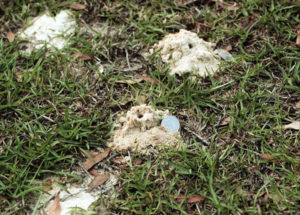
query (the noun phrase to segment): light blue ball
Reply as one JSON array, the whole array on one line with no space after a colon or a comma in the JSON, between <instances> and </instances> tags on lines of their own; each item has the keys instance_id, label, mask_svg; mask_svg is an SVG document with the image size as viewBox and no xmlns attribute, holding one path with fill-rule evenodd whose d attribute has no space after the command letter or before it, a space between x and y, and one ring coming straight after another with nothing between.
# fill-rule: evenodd
<instances>
[{"instance_id":1,"label":"light blue ball","mask_svg":"<svg viewBox=\"0 0 300 215\"><path fill-rule=\"evenodd\" d=\"M178 119L174 116L168 116L166 117L162 120L161 125L162 125L166 127L167 127L169 132L174 132L179 131L180 127L180 123Z\"/></svg>"}]
</instances>

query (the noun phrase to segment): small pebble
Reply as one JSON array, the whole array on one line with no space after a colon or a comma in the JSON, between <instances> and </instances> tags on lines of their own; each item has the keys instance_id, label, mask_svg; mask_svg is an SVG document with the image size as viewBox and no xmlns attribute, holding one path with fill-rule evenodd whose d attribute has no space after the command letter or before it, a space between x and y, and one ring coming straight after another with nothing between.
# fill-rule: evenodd
<instances>
[{"instance_id":1,"label":"small pebble","mask_svg":"<svg viewBox=\"0 0 300 215\"><path fill-rule=\"evenodd\" d=\"M161 125L162 125L166 127L167 127L169 132L174 132L179 131L180 127L180 123L178 119L174 116L168 116L166 117L162 120Z\"/></svg>"}]
</instances>

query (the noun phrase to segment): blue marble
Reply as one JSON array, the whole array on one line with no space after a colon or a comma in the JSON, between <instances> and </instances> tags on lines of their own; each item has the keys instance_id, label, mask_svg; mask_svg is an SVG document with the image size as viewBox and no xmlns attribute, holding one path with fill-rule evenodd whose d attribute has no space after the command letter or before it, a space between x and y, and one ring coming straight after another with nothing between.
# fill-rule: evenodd
<instances>
[{"instance_id":1,"label":"blue marble","mask_svg":"<svg viewBox=\"0 0 300 215\"><path fill-rule=\"evenodd\" d=\"M178 119L174 116L168 116L166 117L162 120L161 125L162 125L166 127L167 127L169 132L174 132L179 131L180 127L180 123Z\"/></svg>"}]
</instances>

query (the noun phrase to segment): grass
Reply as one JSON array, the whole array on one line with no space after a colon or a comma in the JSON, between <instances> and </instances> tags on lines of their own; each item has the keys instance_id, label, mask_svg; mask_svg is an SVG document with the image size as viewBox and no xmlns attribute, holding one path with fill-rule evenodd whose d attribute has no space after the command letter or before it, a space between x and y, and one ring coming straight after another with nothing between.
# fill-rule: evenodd
<instances>
[{"instance_id":1,"label":"grass","mask_svg":"<svg viewBox=\"0 0 300 215\"><path fill-rule=\"evenodd\" d=\"M38 1L34 3L27 1L0 1L0 150L0 210L2 214L21 214L32 213L31 204L42 190L41 182L49 175L67 176L67 180L72 180L71 169L83 160L81 151L104 146L110 136L113 120L118 113L139 102L144 95L147 103L157 108L168 109L180 119L183 128L189 128L211 143L206 147L193 134L182 129L182 135L187 144L185 148L177 151L171 149L158 155L145 157L133 152L132 157L142 159L142 165L123 168L118 188L119 196L112 201L108 199L103 200L110 212L120 214L298 214L300 207L299 162L299 130L282 130L282 126L300 118L300 111L295 107L300 97L300 79L299 74L300 60L299 47L295 45L297 28L300 24L299 3L291 0L279 1L244 0L236 2L239 8L234 11L227 10L217 1L193 1L185 6L179 1L102 1L88 0L80 2L87 6L86 10L74 12L77 22L84 22L90 25L95 22L103 22L120 32L108 37L98 34L92 37L86 32L77 31L70 39L71 43L63 52L57 51L48 56L47 50L41 50L29 56L22 55L19 48L20 40L9 43L6 39L6 32L11 31L15 32L31 19L47 10L54 14L68 6L72 1ZM167 65L163 65L158 56L154 55L147 61L141 57L141 51L146 50L168 33L177 31L182 28L197 32L200 37L215 43L218 48L231 47L236 62L224 64L224 69L214 77L192 81L185 77L169 77ZM143 72L159 81L159 85L144 82L130 85L115 82L132 77ZM183 195L187 197L197 194L207 198L202 203L188 204L186 199L178 203L174 196ZM132 65L143 65L141 70L123 72L127 68L126 51ZM91 60L81 61L71 56L78 51L90 56ZM100 60L106 73L99 73L97 64ZM222 122L229 117L231 122L222 126ZM264 159L263 154L270 154L273 159Z\"/></svg>"}]
</instances>

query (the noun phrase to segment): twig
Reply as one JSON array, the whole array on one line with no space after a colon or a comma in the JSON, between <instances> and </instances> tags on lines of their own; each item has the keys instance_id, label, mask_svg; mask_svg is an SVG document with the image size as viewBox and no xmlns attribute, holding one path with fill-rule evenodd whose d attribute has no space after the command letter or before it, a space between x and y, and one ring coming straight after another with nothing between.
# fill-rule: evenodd
<instances>
[{"instance_id":1,"label":"twig","mask_svg":"<svg viewBox=\"0 0 300 215\"><path fill-rule=\"evenodd\" d=\"M93 178L87 170L83 167L81 163L79 163L79 165L88 176L89 178L93 179Z\"/></svg>"},{"instance_id":2,"label":"twig","mask_svg":"<svg viewBox=\"0 0 300 215\"><path fill-rule=\"evenodd\" d=\"M55 123L52 119L44 115L40 116L46 119L53 123Z\"/></svg>"},{"instance_id":3,"label":"twig","mask_svg":"<svg viewBox=\"0 0 300 215\"><path fill-rule=\"evenodd\" d=\"M131 69L130 62L129 63L129 58L127 49L125 49L126 56L126 60L128 65L128 68Z\"/></svg>"},{"instance_id":4,"label":"twig","mask_svg":"<svg viewBox=\"0 0 300 215\"><path fill-rule=\"evenodd\" d=\"M184 129L196 136L203 144L207 146L211 144L208 142L202 137L198 134L186 127L184 127Z\"/></svg>"},{"instance_id":5,"label":"twig","mask_svg":"<svg viewBox=\"0 0 300 215\"><path fill-rule=\"evenodd\" d=\"M80 190L77 192L68 194L62 197L60 200L62 202L73 196L75 196L82 192L86 191L92 188L90 188L89 186L89 188L85 188Z\"/></svg>"}]
</instances>

